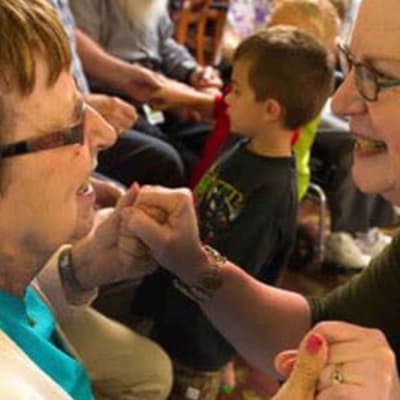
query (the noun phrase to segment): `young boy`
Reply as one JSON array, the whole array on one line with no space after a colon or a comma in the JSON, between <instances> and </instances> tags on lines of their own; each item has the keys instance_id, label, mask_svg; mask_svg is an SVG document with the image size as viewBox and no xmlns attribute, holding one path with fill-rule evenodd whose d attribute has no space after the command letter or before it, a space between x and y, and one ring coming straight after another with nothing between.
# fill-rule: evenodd
<instances>
[{"instance_id":1,"label":"young boy","mask_svg":"<svg viewBox=\"0 0 400 400\"><path fill-rule=\"evenodd\" d=\"M232 130L244 138L222 154L194 190L202 239L252 274L273 284L287 260L294 240L297 206L297 192L295 166L291 151L292 131L301 127L318 115L332 88L332 69L324 45L306 33L292 27L276 27L259 31L242 42L235 53L232 80L232 89L226 100ZM176 362L175 385L171 399L214 399L217 395L221 368L235 355L235 351L206 319L198 305L179 291L173 284L167 290L164 313L156 320L156 337ZM211 114L214 99L203 95L195 100L197 94L184 98L174 97L174 87L167 92L157 94L157 104L173 102L193 106L204 113Z\"/></svg>"},{"instance_id":2,"label":"young boy","mask_svg":"<svg viewBox=\"0 0 400 400\"><path fill-rule=\"evenodd\" d=\"M329 0L281 0L274 8L267 20L267 27L279 25L286 25L295 26L302 29L321 41L329 52L333 64L336 64L337 42L340 30L340 20L337 12L335 8ZM301 129L298 140L293 147L293 151L296 157L296 167L298 178L298 199L301 201L308 189L311 178L310 161L311 153L311 148L317 134L317 129L321 121L321 117L319 114L315 119Z\"/></svg>"}]
</instances>

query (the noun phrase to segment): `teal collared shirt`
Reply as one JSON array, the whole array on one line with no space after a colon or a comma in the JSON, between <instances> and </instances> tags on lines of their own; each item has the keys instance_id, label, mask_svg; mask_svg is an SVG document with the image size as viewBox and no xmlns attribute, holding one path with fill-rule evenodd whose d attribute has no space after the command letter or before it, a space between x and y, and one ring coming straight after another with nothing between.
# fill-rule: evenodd
<instances>
[{"instance_id":1,"label":"teal collared shirt","mask_svg":"<svg viewBox=\"0 0 400 400\"><path fill-rule=\"evenodd\" d=\"M83 366L64 350L55 328L55 319L47 306L32 287L28 287L23 300L4 291L0 290L0 327L30 358L37 365L60 386L75 400L93 400L94 397L91 390L89 378Z\"/></svg>"}]
</instances>

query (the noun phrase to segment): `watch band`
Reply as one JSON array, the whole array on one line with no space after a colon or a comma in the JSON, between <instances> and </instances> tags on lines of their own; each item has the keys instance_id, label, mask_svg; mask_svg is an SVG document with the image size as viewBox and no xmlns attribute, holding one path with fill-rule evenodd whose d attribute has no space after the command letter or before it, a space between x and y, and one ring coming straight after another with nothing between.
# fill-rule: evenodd
<instances>
[{"instance_id":1,"label":"watch band","mask_svg":"<svg viewBox=\"0 0 400 400\"><path fill-rule=\"evenodd\" d=\"M58 260L59 269L63 284L69 288L75 291L84 291L84 290L77 280L72 267L72 246L65 246L65 248L60 252Z\"/></svg>"},{"instance_id":2,"label":"watch band","mask_svg":"<svg viewBox=\"0 0 400 400\"><path fill-rule=\"evenodd\" d=\"M221 273L221 266L228 260L216 250L207 244L203 248L207 255L209 261L212 267L211 269L201 274L197 283L193 284L188 284L175 277L173 281L174 287L187 297L193 301L200 304L204 303L212 298L215 292L222 287L223 283Z\"/></svg>"}]
</instances>

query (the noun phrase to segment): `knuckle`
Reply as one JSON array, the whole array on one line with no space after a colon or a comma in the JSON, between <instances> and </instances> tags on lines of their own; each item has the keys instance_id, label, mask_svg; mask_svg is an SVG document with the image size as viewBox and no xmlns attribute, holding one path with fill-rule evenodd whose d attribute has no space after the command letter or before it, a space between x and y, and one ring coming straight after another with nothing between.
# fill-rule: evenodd
<instances>
[{"instance_id":1,"label":"knuckle","mask_svg":"<svg viewBox=\"0 0 400 400\"><path fill-rule=\"evenodd\" d=\"M327 329L329 328L330 324L331 323L327 321L323 321L318 323L314 326L313 331L315 331L321 333L322 333Z\"/></svg>"},{"instance_id":2,"label":"knuckle","mask_svg":"<svg viewBox=\"0 0 400 400\"><path fill-rule=\"evenodd\" d=\"M178 197L182 199L182 200L191 199L192 197L192 193L190 189L186 188L179 188L181 189L177 189L177 193Z\"/></svg>"},{"instance_id":3,"label":"knuckle","mask_svg":"<svg viewBox=\"0 0 400 400\"><path fill-rule=\"evenodd\" d=\"M381 330L374 328L370 328L372 329L368 329L367 333L369 337L378 343L385 345L387 344L387 340L385 335L384 334Z\"/></svg>"},{"instance_id":4,"label":"knuckle","mask_svg":"<svg viewBox=\"0 0 400 400\"><path fill-rule=\"evenodd\" d=\"M120 99L119 99L116 97L112 97L110 100L110 108L115 111L119 109L121 102L120 104Z\"/></svg>"},{"instance_id":5,"label":"knuckle","mask_svg":"<svg viewBox=\"0 0 400 400\"><path fill-rule=\"evenodd\" d=\"M151 193L157 191L158 187L150 185L144 185L142 186L140 191L143 193Z\"/></svg>"},{"instance_id":6,"label":"knuckle","mask_svg":"<svg viewBox=\"0 0 400 400\"><path fill-rule=\"evenodd\" d=\"M382 346L378 348L377 352L377 356L380 360L383 366L385 365L389 365L391 366L395 365L396 361L395 355L393 351L387 346Z\"/></svg>"},{"instance_id":7,"label":"knuckle","mask_svg":"<svg viewBox=\"0 0 400 400\"><path fill-rule=\"evenodd\" d=\"M118 104L119 100L120 102L119 98L118 98L114 96L110 97L110 100L111 104Z\"/></svg>"}]
</instances>

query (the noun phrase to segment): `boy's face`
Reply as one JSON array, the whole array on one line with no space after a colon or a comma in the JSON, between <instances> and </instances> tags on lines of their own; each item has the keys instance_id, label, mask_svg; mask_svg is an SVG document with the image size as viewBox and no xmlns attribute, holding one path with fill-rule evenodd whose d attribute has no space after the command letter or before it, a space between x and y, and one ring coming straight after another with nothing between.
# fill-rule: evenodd
<instances>
[{"instance_id":1,"label":"boy's face","mask_svg":"<svg viewBox=\"0 0 400 400\"><path fill-rule=\"evenodd\" d=\"M253 137L265 129L264 119L265 105L264 101L256 102L255 94L249 84L248 79L250 62L247 60L238 60L233 64L232 81L231 79L232 90L226 98L226 101L228 105L228 114L230 118L232 132L249 137Z\"/></svg>"}]
</instances>

